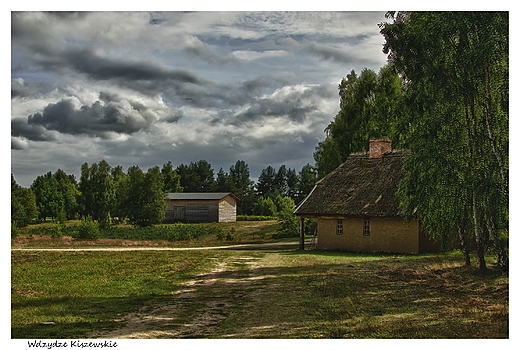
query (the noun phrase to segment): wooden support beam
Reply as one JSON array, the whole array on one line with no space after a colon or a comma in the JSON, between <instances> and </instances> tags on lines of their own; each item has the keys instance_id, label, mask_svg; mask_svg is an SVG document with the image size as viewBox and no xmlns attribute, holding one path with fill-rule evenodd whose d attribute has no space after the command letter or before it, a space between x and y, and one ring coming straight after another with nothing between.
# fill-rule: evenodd
<instances>
[{"instance_id":1,"label":"wooden support beam","mask_svg":"<svg viewBox=\"0 0 520 350\"><path fill-rule=\"evenodd\" d=\"M304 218L302 217L300 217L300 235L299 248L300 250L304 250Z\"/></svg>"}]
</instances>

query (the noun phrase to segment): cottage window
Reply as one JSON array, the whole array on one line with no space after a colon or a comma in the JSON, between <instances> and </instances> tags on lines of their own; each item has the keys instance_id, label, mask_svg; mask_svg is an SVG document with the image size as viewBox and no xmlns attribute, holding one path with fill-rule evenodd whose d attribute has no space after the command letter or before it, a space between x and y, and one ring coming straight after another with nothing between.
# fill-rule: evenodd
<instances>
[{"instance_id":1,"label":"cottage window","mask_svg":"<svg viewBox=\"0 0 520 350\"><path fill-rule=\"evenodd\" d=\"M370 219L365 219L364 222L363 231L363 235L366 236L370 236Z\"/></svg>"},{"instance_id":2,"label":"cottage window","mask_svg":"<svg viewBox=\"0 0 520 350\"><path fill-rule=\"evenodd\" d=\"M337 227L336 234L339 235L343 234L343 225L342 220L337 220Z\"/></svg>"}]
</instances>

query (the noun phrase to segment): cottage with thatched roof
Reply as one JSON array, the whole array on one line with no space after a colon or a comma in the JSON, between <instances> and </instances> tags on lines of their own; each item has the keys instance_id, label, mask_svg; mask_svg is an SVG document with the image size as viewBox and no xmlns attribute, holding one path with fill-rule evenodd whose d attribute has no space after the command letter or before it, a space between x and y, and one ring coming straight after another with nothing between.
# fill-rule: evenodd
<instances>
[{"instance_id":1,"label":"cottage with thatched roof","mask_svg":"<svg viewBox=\"0 0 520 350\"><path fill-rule=\"evenodd\" d=\"M370 140L370 152L353 154L340 166L317 183L312 191L294 212L301 218L302 228L304 218L317 218L317 249L342 250L364 252L383 252L416 253L440 250L440 243L430 241L421 231L418 220L405 221L397 197L398 184L404 175L403 162L408 153L407 151L392 151L391 141L387 139ZM303 248L303 229L301 231L300 248Z\"/></svg>"}]
</instances>

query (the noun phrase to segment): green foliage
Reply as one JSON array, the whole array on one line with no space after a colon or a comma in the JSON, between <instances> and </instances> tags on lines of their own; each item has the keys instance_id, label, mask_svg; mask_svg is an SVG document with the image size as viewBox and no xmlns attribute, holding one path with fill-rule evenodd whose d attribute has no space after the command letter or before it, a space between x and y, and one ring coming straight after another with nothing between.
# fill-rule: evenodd
<instances>
[{"instance_id":1,"label":"green foliage","mask_svg":"<svg viewBox=\"0 0 520 350\"><path fill-rule=\"evenodd\" d=\"M81 222L78 228L78 238L81 239L90 239L95 240L99 238L100 238L100 227L98 222L94 220L90 217L85 217Z\"/></svg>"},{"instance_id":2,"label":"green foliage","mask_svg":"<svg viewBox=\"0 0 520 350\"><path fill-rule=\"evenodd\" d=\"M102 227L107 226L110 221L111 212L116 208L116 188L114 180L111 173L111 167L104 159L97 164L93 163L89 168L88 163L84 163L81 168L81 175L79 185L79 189L82 195L82 211L84 216L90 216L95 220L99 222Z\"/></svg>"},{"instance_id":3,"label":"green foliage","mask_svg":"<svg viewBox=\"0 0 520 350\"><path fill-rule=\"evenodd\" d=\"M148 170L146 174L137 166L133 166L129 168L128 173L121 185L120 191L121 211L133 225L144 227L160 223L164 220L166 205L163 189L162 177L158 167L153 167Z\"/></svg>"},{"instance_id":4,"label":"green foliage","mask_svg":"<svg viewBox=\"0 0 520 350\"><path fill-rule=\"evenodd\" d=\"M62 231L63 226L61 224L57 223L55 224L53 224L50 228L51 233L50 234L52 238L58 238L62 236L63 230Z\"/></svg>"},{"instance_id":5,"label":"green foliage","mask_svg":"<svg viewBox=\"0 0 520 350\"><path fill-rule=\"evenodd\" d=\"M276 216L277 210L276 206L274 202L271 198L272 197L263 198L265 197L259 197L256 202L254 209L254 211L255 215L262 216Z\"/></svg>"},{"instance_id":6,"label":"green foliage","mask_svg":"<svg viewBox=\"0 0 520 350\"><path fill-rule=\"evenodd\" d=\"M35 197L39 217L42 221L47 217L56 218L59 212L64 210L65 204L62 192L60 190L58 180L49 172L44 175L39 176L32 182L31 189Z\"/></svg>"},{"instance_id":7,"label":"green foliage","mask_svg":"<svg viewBox=\"0 0 520 350\"><path fill-rule=\"evenodd\" d=\"M262 170L259 176L256 188L257 194L262 197L271 197L274 195L275 187L275 181L277 173L273 167L269 165L269 166ZM266 215L264 214L258 214L261 215ZM269 215L271 214L266 214Z\"/></svg>"},{"instance_id":8,"label":"green foliage","mask_svg":"<svg viewBox=\"0 0 520 350\"><path fill-rule=\"evenodd\" d=\"M171 161L169 161L165 164L164 164L161 170L162 179L164 184L163 191L165 193L175 193L182 192L183 188L180 184L180 180L181 178L179 174L174 169Z\"/></svg>"},{"instance_id":9,"label":"green foliage","mask_svg":"<svg viewBox=\"0 0 520 350\"><path fill-rule=\"evenodd\" d=\"M37 218L38 214L36 204L36 200L34 195L31 189L24 188L18 185L15 180L13 175L11 175L11 222L20 227L26 226L33 220Z\"/></svg>"},{"instance_id":10,"label":"green foliage","mask_svg":"<svg viewBox=\"0 0 520 350\"><path fill-rule=\"evenodd\" d=\"M16 223L12 222L11 225L11 238L16 238L21 232L21 231Z\"/></svg>"},{"instance_id":11,"label":"green foliage","mask_svg":"<svg viewBox=\"0 0 520 350\"><path fill-rule=\"evenodd\" d=\"M398 75L390 67L383 67L378 74L371 70L364 68L359 77L353 69L339 84L340 110L333 120L326 128L326 139L318 144L314 157L319 178L323 177L344 162L351 153L368 150L368 139L378 137L390 137L393 141L394 146L401 146L399 126L398 121L403 111L399 108L404 95L403 84Z\"/></svg>"},{"instance_id":12,"label":"green foliage","mask_svg":"<svg viewBox=\"0 0 520 350\"><path fill-rule=\"evenodd\" d=\"M216 237L218 241L220 241L224 240L225 236L225 234L223 230L221 229L216 232Z\"/></svg>"},{"instance_id":13,"label":"green foliage","mask_svg":"<svg viewBox=\"0 0 520 350\"><path fill-rule=\"evenodd\" d=\"M294 214L295 206L294 202L291 198L287 197L278 196L275 201L278 209L277 213L277 217L279 222L280 227L276 233L276 237L280 238L285 237L295 237L299 236L300 223L298 217Z\"/></svg>"},{"instance_id":14,"label":"green foliage","mask_svg":"<svg viewBox=\"0 0 520 350\"><path fill-rule=\"evenodd\" d=\"M180 223L176 224L162 225L143 227L111 227L102 229L100 233L102 238L124 239L135 240L163 240L173 242L177 241L194 240L206 235L216 235L218 239L224 237L223 231L221 227L215 226L196 224L183 224Z\"/></svg>"},{"instance_id":15,"label":"green foliage","mask_svg":"<svg viewBox=\"0 0 520 350\"><path fill-rule=\"evenodd\" d=\"M236 238L236 230L233 226L227 233L226 236L226 240L229 241L234 241Z\"/></svg>"},{"instance_id":16,"label":"green foliage","mask_svg":"<svg viewBox=\"0 0 520 350\"><path fill-rule=\"evenodd\" d=\"M197 162L191 162L189 166L181 164L176 168L176 172L180 175L180 184L184 192L212 192L214 189L214 172L209 163L205 160L200 160Z\"/></svg>"},{"instance_id":17,"label":"green foliage","mask_svg":"<svg viewBox=\"0 0 520 350\"><path fill-rule=\"evenodd\" d=\"M271 216L253 215L237 215L236 220L239 221L265 221L272 220L276 219L276 216Z\"/></svg>"},{"instance_id":18,"label":"green foliage","mask_svg":"<svg viewBox=\"0 0 520 350\"><path fill-rule=\"evenodd\" d=\"M297 193L296 194L295 203L301 203L312 190L318 180L316 168L310 164L306 164L301 170L298 175Z\"/></svg>"},{"instance_id":19,"label":"green foliage","mask_svg":"<svg viewBox=\"0 0 520 350\"><path fill-rule=\"evenodd\" d=\"M67 175L62 169L58 169L53 175L57 182L58 191L60 192L63 198L64 203L63 210L58 211L58 221L63 222L68 219L72 219L76 218L78 214L79 208L77 201L79 197L79 192L77 188L75 179L73 175Z\"/></svg>"},{"instance_id":20,"label":"green foliage","mask_svg":"<svg viewBox=\"0 0 520 350\"><path fill-rule=\"evenodd\" d=\"M508 154L509 72L508 67L509 18L507 12L401 12L388 14L394 22L381 24L381 32L386 40L384 47L391 64L406 82L406 92L400 124L407 132L403 135L412 154L404 164L409 176L402 182L399 190L403 211L420 219L423 229L431 235L446 235L453 231L470 232L476 244L481 268L486 269L484 255L488 238L494 244L502 271L508 272L508 257L497 235L498 231L508 229L509 177Z\"/></svg>"},{"instance_id":21,"label":"green foliage","mask_svg":"<svg viewBox=\"0 0 520 350\"><path fill-rule=\"evenodd\" d=\"M230 190L237 198L239 204L237 210L237 214L251 214L253 209L254 199L254 182L250 178L250 171L246 162L242 160L238 160L235 164L230 167L229 178L231 186Z\"/></svg>"}]
</instances>

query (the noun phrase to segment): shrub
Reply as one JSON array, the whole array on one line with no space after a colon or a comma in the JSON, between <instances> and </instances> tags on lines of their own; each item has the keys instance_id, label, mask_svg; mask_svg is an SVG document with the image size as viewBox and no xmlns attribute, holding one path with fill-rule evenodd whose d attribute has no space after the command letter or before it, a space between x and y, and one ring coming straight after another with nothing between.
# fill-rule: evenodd
<instances>
[{"instance_id":1,"label":"shrub","mask_svg":"<svg viewBox=\"0 0 520 350\"><path fill-rule=\"evenodd\" d=\"M226 235L226 239L227 241L231 241L235 240L235 233L236 231L234 227L232 227L228 233Z\"/></svg>"},{"instance_id":2,"label":"shrub","mask_svg":"<svg viewBox=\"0 0 520 350\"><path fill-rule=\"evenodd\" d=\"M219 226L219 230L217 230L216 235L216 237L218 241L222 241L225 237L224 231Z\"/></svg>"},{"instance_id":3,"label":"shrub","mask_svg":"<svg viewBox=\"0 0 520 350\"><path fill-rule=\"evenodd\" d=\"M99 223L91 218L92 217L88 217L84 219L83 219L80 224L78 230L78 238L83 239L97 239L101 236L100 235Z\"/></svg>"},{"instance_id":4,"label":"shrub","mask_svg":"<svg viewBox=\"0 0 520 350\"><path fill-rule=\"evenodd\" d=\"M260 221L275 220L276 218L276 216L272 216L254 215L237 215L236 220L239 221Z\"/></svg>"},{"instance_id":5,"label":"shrub","mask_svg":"<svg viewBox=\"0 0 520 350\"><path fill-rule=\"evenodd\" d=\"M16 224L16 223L11 222L11 238L16 238L21 232L21 231Z\"/></svg>"},{"instance_id":6,"label":"shrub","mask_svg":"<svg viewBox=\"0 0 520 350\"><path fill-rule=\"evenodd\" d=\"M52 238L58 238L62 236L62 225L60 224L54 224L50 229L50 234Z\"/></svg>"},{"instance_id":7,"label":"shrub","mask_svg":"<svg viewBox=\"0 0 520 350\"><path fill-rule=\"evenodd\" d=\"M299 234L299 225L300 225L298 217L294 213L294 201L289 197L280 197L276 199L280 206L280 209L277 215L280 227L274 237L278 238L287 237L297 237Z\"/></svg>"}]
</instances>

